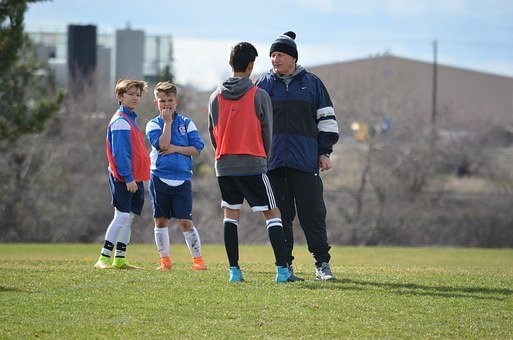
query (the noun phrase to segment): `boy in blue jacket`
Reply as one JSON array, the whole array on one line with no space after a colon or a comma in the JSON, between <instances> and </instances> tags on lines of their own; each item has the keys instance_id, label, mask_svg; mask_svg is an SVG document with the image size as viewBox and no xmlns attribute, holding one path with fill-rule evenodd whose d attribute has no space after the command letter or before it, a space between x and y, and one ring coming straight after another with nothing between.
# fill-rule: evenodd
<instances>
[{"instance_id":1,"label":"boy in blue jacket","mask_svg":"<svg viewBox=\"0 0 513 340\"><path fill-rule=\"evenodd\" d=\"M192 156L198 156L204 147L204 143L201 138L193 121L179 114L176 110L178 104L176 86L169 82L161 82L156 85L154 92L155 97L154 103L160 114L150 120L146 127L146 134L152 146L152 150L150 154L151 163L150 196L153 206L155 242L160 256L160 265L156 270L169 270L172 266L170 255L169 222L171 218L175 218L189 248L193 261L192 270L203 270L207 268L202 258L201 245L199 234L192 221L192 189L191 185L192 167Z\"/></svg>"},{"instance_id":2,"label":"boy in blue jacket","mask_svg":"<svg viewBox=\"0 0 513 340\"><path fill-rule=\"evenodd\" d=\"M143 181L149 180L150 174L150 163L143 135L136 122L137 114L134 109L139 105L142 95L146 90L148 84L144 81L138 80L120 79L115 86L115 94L120 106L112 117L107 127L106 150L109 166L109 181L114 209L114 216L106 232L100 256L94 268L103 269L115 268L120 269L135 269L126 258L126 251L130 241L132 225L135 214L141 215L144 202L144 188ZM114 254L114 261L110 260Z\"/></svg>"}]
</instances>

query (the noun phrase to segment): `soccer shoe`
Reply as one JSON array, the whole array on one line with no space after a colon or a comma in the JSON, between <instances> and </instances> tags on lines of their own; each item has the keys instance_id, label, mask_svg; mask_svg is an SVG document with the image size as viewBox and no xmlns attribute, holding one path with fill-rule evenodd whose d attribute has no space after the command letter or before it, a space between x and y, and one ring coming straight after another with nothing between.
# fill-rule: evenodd
<instances>
[{"instance_id":1,"label":"soccer shoe","mask_svg":"<svg viewBox=\"0 0 513 340\"><path fill-rule=\"evenodd\" d=\"M328 263L326 262L322 262L320 267L317 268L316 273L316 280L325 281L335 280L335 277L332 272Z\"/></svg>"},{"instance_id":2,"label":"soccer shoe","mask_svg":"<svg viewBox=\"0 0 513 340\"><path fill-rule=\"evenodd\" d=\"M205 270L207 269L207 267L203 260L201 256L193 259L192 269L196 271Z\"/></svg>"},{"instance_id":3,"label":"soccer shoe","mask_svg":"<svg viewBox=\"0 0 513 340\"><path fill-rule=\"evenodd\" d=\"M288 280L289 282L304 281L304 278L296 276L293 269L292 265L288 265L289 273L290 271L290 276Z\"/></svg>"},{"instance_id":4,"label":"soccer shoe","mask_svg":"<svg viewBox=\"0 0 513 340\"><path fill-rule=\"evenodd\" d=\"M284 283L289 282L289 279L291 275L288 267L286 266L277 266L277 270L276 279L275 278L276 283Z\"/></svg>"},{"instance_id":5,"label":"soccer shoe","mask_svg":"<svg viewBox=\"0 0 513 340\"><path fill-rule=\"evenodd\" d=\"M112 265L114 268L119 269L138 269L138 267L136 267L130 264L126 258L122 258L116 257L113 262Z\"/></svg>"},{"instance_id":6,"label":"soccer shoe","mask_svg":"<svg viewBox=\"0 0 513 340\"><path fill-rule=\"evenodd\" d=\"M230 282L242 282L243 280L241 271L239 267L232 266L229 271L230 273L229 283Z\"/></svg>"},{"instance_id":7,"label":"soccer shoe","mask_svg":"<svg viewBox=\"0 0 513 340\"><path fill-rule=\"evenodd\" d=\"M171 260L169 256L165 256L167 257L161 257L160 259L160 263L159 267L156 268L156 270L162 270L160 271L170 270L172 266L172 264Z\"/></svg>"},{"instance_id":8,"label":"soccer shoe","mask_svg":"<svg viewBox=\"0 0 513 340\"><path fill-rule=\"evenodd\" d=\"M98 269L111 269L115 268L110 264L110 257L109 257L102 255L101 255L95 264L94 267Z\"/></svg>"}]
</instances>

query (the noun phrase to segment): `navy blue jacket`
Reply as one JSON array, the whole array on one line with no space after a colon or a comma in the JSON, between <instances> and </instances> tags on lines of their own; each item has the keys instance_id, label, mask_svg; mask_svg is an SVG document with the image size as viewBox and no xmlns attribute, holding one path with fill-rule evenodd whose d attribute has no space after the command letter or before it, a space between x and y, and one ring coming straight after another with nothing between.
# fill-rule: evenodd
<instances>
[{"instance_id":1,"label":"navy blue jacket","mask_svg":"<svg viewBox=\"0 0 513 340\"><path fill-rule=\"evenodd\" d=\"M268 166L268 171L282 167L290 167L295 169L312 173L318 173L319 169L318 160L319 155L330 154L333 150L333 146L339 139L338 126L330 97L322 81L315 75L298 66L292 76L286 78L276 75L272 70L258 80L255 84L268 92L271 98L273 109L273 139Z\"/></svg>"}]
</instances>

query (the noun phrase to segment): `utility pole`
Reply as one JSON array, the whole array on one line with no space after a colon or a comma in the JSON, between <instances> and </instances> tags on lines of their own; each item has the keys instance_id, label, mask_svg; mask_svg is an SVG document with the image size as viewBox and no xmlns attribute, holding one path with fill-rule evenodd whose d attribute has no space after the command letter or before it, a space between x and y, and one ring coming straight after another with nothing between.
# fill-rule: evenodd
<instances>
[{"instance_id":1,"label":"utility pole","mask_svg":"<svg viewBox=\"0 0 513 340\"><path fill-rule=\"evenodd\" d=\"M435 130L437 115L437 75L438 71L437 60L437 40L433 40L433 75L432 80L433 78L432 91L432 125L433 131Z\"/></svg>"}]
</instances>

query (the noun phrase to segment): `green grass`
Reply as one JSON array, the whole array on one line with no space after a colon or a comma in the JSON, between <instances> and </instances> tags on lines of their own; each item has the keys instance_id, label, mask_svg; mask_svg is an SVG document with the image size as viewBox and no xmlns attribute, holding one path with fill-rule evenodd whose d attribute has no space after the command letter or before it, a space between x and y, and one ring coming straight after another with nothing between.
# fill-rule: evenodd
<instances>
[{"instance_id":1,"label":"green grass","mask_svg":"<svg viewBox=\"0 0 513 340\"><path fill-rule=\"evenodd\" d=\"M158 256L153 245L133 245L128 248L129 259L144 270L94 270L93 265L99 254L100 244L0 244L0 338L127 338L341 338L513 338L513 249L393 248L333 247L331 266L339 280L335 282L315 282L313 261L304 246L297 247L295 269L307 281L279 285L274 282L275 270L270 246L241 246L241 262L245 283L229 284L226 257L223 245L204 245L203 253L210 270L193 273L188 251L184 245L172 245L174 268L168 272L155 272Z\"/></svg>"}]
</instances>

